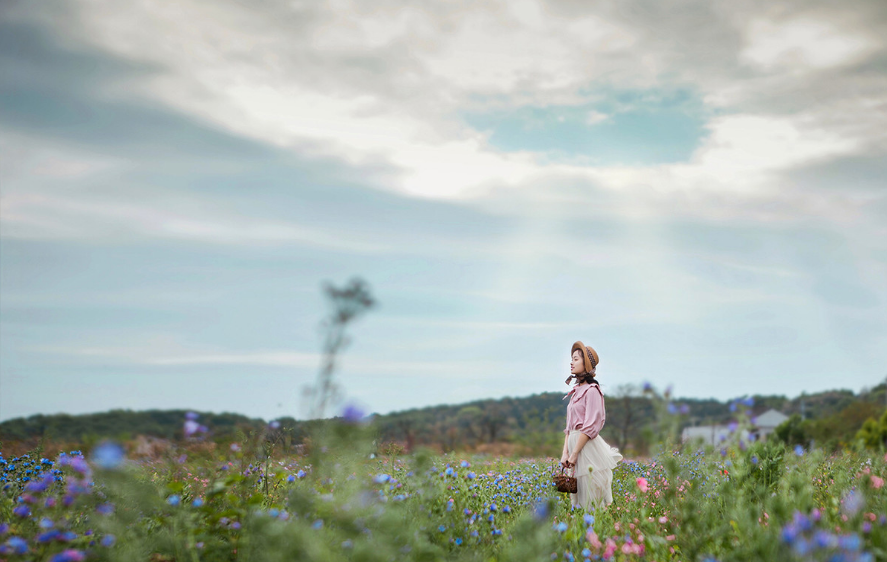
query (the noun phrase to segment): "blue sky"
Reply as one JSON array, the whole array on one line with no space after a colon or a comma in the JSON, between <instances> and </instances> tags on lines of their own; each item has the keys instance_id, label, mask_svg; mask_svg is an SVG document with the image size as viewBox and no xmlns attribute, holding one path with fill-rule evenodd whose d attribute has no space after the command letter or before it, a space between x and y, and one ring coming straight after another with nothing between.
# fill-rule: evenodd
<instances>
[{"instance_id":1,"label":"blue sky","mask_svg":"<svg viewBox=\"0 0 887 562\"><path fill-rule=\"evenodd\" d=\"M570 345L579 339L597 348L605 393L649 381L685 396L725 398L871 387L887 378L887 91L886 12L875 3L731 6L715 14L705 2L683 5L476 2L414 5L395 1L361 6L267 2L258 10L238 2L185 0L173 5L48 0L40 3L11 2L0 20L0 420L40 413L105 411L114 408L189 408L264 417L305 415L300 392L316 377L321 341L318 326L326 311L320 285L361 276L380 304L355 325L338 375L347 399L379 413L434 404L565 390Z\"/></svg>"}]
</instances>

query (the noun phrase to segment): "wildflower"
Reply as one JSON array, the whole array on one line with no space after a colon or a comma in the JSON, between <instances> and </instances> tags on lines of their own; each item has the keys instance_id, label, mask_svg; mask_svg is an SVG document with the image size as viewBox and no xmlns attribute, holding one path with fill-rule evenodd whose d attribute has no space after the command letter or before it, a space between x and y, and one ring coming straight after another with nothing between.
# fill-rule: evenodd
<instances>
[{"instance_id":1,"label":"wildflower","mask_svg":"<svg viewBox=\"0 0 887 562\"><path fill-rule=\"evenodd\" d=\"M349 549L353 547L353 542L349 539L347 539L341 543L341 547L347 549Z\"/></svg>"},{"instance_id":2,"label":"wildflower","mask_svg":"<svg viewBox=\"0 0 887 562\"><path fill-rule=\"evenodd\" d=\"M342 412L342 418L347 422L352 424L357 423L361 421L366 417L366 413L358 406L354 404L349 404L345 406Z\"/></svg>"},{"instance_id":3,"label":"wildflower","mask_svg":"<svg viewBox=\"0 0 887 562\"><path fill-rule=\"evenodd\" d=\"M273 421L269 423L269 427L276 430L276 429L280 428L280 422L276 420Z\"/></svg>"},{"instance_id":4,"label":"wildflower","mask_svg":"<svg viewBox=\"0 0 887 562\"><path fill-rule=\"evenodd\" d=\"M200 428L200 424L198 422L189 419L184 422L183 430L186 437L189 437L193 435L198 432Z\"/></svg>"},{"instance_id":5,"label":"wildflower","mask_svg":"<svg viewBox=\"0 0 887 562\"><path fill-rule=\"evenodd\" d=\"M72 549L68 549L57 554L50 558L50 562L80 562L86 559L86 555L81 551Z\"/></svg>"},{"instance_id":6,"label":"wildflower","mask_svg":"<svg viewBox=\"0 0 887 562\"><path fill-rule=\"evenodd\" d=\"M856 514L864 505L865 501L861 494L852 489L842 500L843 506L843 510L846 514L851 516Z\"/></svg>"},{"instance_id":7,"label":"wildflower","mask_svg":"<svg viewBox=\"0 0 887 562\"><path fill-rule=\"evenodd\" d=\"M203 499L200 498L196 498L192 501L192 505L195 507L200 507L202 506L204 502Z\"/></svg>"},{"instance_id":8,"label":"wildflower","mask_svg":"<svg viewBox=\"0 0 887 562\"><path fill-rule=\"evenodd\" d=\"M13 553L18 554L24 554L28 552L28 545L26 540L19 537L12 537L7 541L7 545L12 549Z\"/></svg>"},{"instance_id":9,"label":"wildflower","mask_svg":"<svg viewBox=\"0 0 887 562\"><path fill-rule=\"evenodd\" d=\"M648 490L648 484L647 480L643 477L638 477L636 480L637 485L641 492L646 493Z\"/></svg>"},{"instance_id":10,"label":"wildflower","mask_svg":"<svg viewBox=\"0 0 887 562\"><path fill-rule=\"evenodd\" d=\"M800 445L796 445L794 449L794 453L798 456L803 456L804 452L804 448Z\"/></svg>"},{"instance_id":11,"label":"wildflower","mask_svg":"<svg viewBox=\"0 0 887 562\"><path fill-rule=\"evenodd\" d=\"M300 469L297 473L296 476L301 479L302 478L304 478L307 474L304 470Z\"/></svg>"},{"instance_id":12,"label":"wildflower","mask_svg":"<svg viewBox=\"0 0 887 562\"><path fill-rule=\"evenodd\" d=\"M101 539L100 544L105 547L110 547L114 545L116 541L116 537L111 534L107 534L109 535L106 535Z\"/></svg>"},{"instance_id":13,"label":"wildflower","mask_svg":"<svg viewBox=\"0 0 887 562\"><path fill-rule=\"evenodd\" d=\"M446 526L442 524L442 525L439 526L438 529L440 532L445 532L446 528Z\"/></svg>"},{"instance_id":14,"label":"wildflower","mask_svg":"<svg viewBox=\"0 0 887 562\"><path fill-rule=\"evenodd\" d=\"M31 512L29 507L26 505L20 505L13 509L13 514L19 517L24 518L29 516Z\"/></svg>"},{"instance_id":15,"label":"wildflower","mask_svg":"<svg viewBox=\"0 0 887 562\"><path fill-rule=\"evenodd\" d=\"M374 481L381 484L382 483L388 482L390 480L390 476L387 474L379 474L374 477Z\"/></svg>"},{"instance_id":16,"label":"wildflower","mask_svg":"<svg viewBox=\"0 0 887 562\"><path fill-rule=\"evenodd\" d=\"M469 480L472 480L476 478L476 474L473 472L468 472L466 476Z\"/></svg>"},{"instance_id":17,"label":"wildflower","mask_svg":"<svg viewBox=\"0 0 887 562\"><path fill-rule=\"evenodd\" d=\"M452 476L454 475L454 471L453 468L449 467L447 467L445 471L445 474L448 476Z\"/></svg>"},{"instance_id":18,"label":"wildflower","mask_svg":"<svg viewBox=\"0 0 887 562\"><path fill-rule=\"evenodd\" d=\"M884 479L881 478L874 475L871 475L870 480L871 480L871 484L874 489L880 489L884 484Z\"/></svg>"},{"instance_id":19,"label":"wildflower","mask_svg":"<svg viewBox=\"0 0 887 562\"><path fill-rule=\"evenodd\" d=\"M9 524L5 523L0 523L0 535L6 534L8 532L9 528Z\"/></svg>"},{"instance_id":20,"label":"wildflower","mask_svg":"<svg viewBox=\"0 0 887 562\"><path fill-rule=\"evenodd\" d=\"M545 520L548 516L549 510L549 506L547 501L539 499L536 503L534 507L533 515L535 520L540 521Z\"/></svg>"},{"instance_id":21,"label":"wildflower","mask_svg":"<svg viewBox=\"0 0 887 562\"><path fill-rule=\"evenodd\" d=\"M96 506L96 512L102 515L109 515L113 514L114 510L114 506L108 503L104 503Z\"/></svg>"},{"instance_id":22,"label":"wildflower","mask_svg":"<svg viewBox=\"0 0 887 562\"><path fill-rule=\"evenodd\" d=\"M108 441L99 445L93 450L92 455L93 462L101 468L109 470L118 468L123 461L125 456L122 448L119 444Z\"/></svg>"},{"instance_id":23,"label":"wildflower","mask_svg":"<svg viewBox=\"0 0 887 562\"><path fill-rule=\"evenodd\" d=\"M39 521L39 526L44 529L49 529L53 527L54 526L54 522L50 519L46 517L44 517Z\"/></svg>"},{"instance_id":24,"label":"wildflower","mask_svg":"<svg viewBox=\"0 0 887 562\"><path fill-rule=\"evenodd\" d=\"M290 482L294 482L296 478L295 475L291 474L287 477L287 481Z\"/></svg>"},{"instance_id":25,"label":"wildflower","mask_svg":"<svg viewBox=\"0 0 887 562\"><path fill-rule=\"evenodd\" d=\"M585 514L583 518L584 522L586 526L590 526L594 524L595 519L594 516L593 516L589 514Z\"/></svg>"},{"instance_id":26,"label":"wildflower","mask_svg":"<svg viewBox=\"0 0 887 562\"><path fill-rule=\"evenodd\" d=\"M172 506L175 506L179 505L180 501L180 496L173 494L167 498L167 503Z\"/></svg>"},{"instance_id":27,"label":"wildflower","mask_svg":"<svg viewBox=\"0 0 887 562\"><path fill-rule=\"evenodd\" d=\"M185 414L185 418L192 421L197 420L199 416L196 412L190 411Z\"/></svg>"},{"instance_id":28,"label":"wildflower","mask_svg":"<svg viewBox=\"0 0 887 562\"><path fill-rule=\"evenodd\" d=\"M568 527L567 523L563 522L562 522L555 524L553 527L554 529L561 533L565 532L568 528Z\"/></svg>"},{"instance_id":29,"label":"wildflower","mask_svg":"<svg viewBox=\"0 0 887 562\"><path fill-rule=\"evenodd\" d=\"M464 541L460 538L456 538L454 541L454 543L458 546L462 544L463 542Z\"/></svg>"}]
</instances>

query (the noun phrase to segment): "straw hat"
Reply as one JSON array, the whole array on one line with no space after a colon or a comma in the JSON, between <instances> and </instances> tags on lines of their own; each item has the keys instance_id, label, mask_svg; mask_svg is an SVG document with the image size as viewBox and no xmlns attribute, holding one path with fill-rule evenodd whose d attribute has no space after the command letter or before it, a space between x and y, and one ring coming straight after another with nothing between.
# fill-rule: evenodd
<instances>
[{"instance_id":1,"label":"straw hat","mask_svg":"<svg viewBox=\"0 0 887 562\"><path fill-rule=\"evenodd\" d=\"M571 356L574 351L579 350L583 356L586 373L587 372L591 373L599 363L599 358L597 353L592 347L584 345L582 341L576 341L571 348Z\"/></svg>"}]
</instances>

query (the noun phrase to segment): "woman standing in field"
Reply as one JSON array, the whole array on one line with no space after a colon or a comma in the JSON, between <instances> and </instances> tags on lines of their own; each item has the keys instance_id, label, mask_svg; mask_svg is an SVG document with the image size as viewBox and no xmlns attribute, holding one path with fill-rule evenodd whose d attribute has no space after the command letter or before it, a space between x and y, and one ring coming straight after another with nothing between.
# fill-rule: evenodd
<instances>
[{"instance_id":1,"label":"woman standing in field","mask_svg":"<svg viewBox=\"0 0 887 562\"><path fill-rule=\"evenodd\" d=\"M599 434L605 423L605 410L603 394L595 377L595 371L599 361L598 355L593 348L578 341L571 348L571 376L565 380L568 385L573 378L577 382L568 394L566 434L561 461L564 467L574 469L577 480L577 494L571 494L571 504L592 511L595 507L609 505L612 501L612 471L623 457L616 448L610 447Z\"/></svg>"}]
</instances>

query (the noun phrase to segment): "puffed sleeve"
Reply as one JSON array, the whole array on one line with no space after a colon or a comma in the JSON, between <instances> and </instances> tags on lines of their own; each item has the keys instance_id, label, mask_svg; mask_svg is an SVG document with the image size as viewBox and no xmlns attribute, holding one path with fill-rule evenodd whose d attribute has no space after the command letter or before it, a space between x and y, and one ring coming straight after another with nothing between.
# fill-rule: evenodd
<instances>
[{"instance_id":1,"label":"puffed sleeve","mask_svg":"<svg viewBox=\"0 0 887 562\"><path fill-rule=\"evenodd\" d=\"M603 427L605 422L605 409L603 396L599 388L595 386L586 393L584 398L586 402L584 415L579 430L593 440L599 433Z\"/></svg>"}]
</instances>

